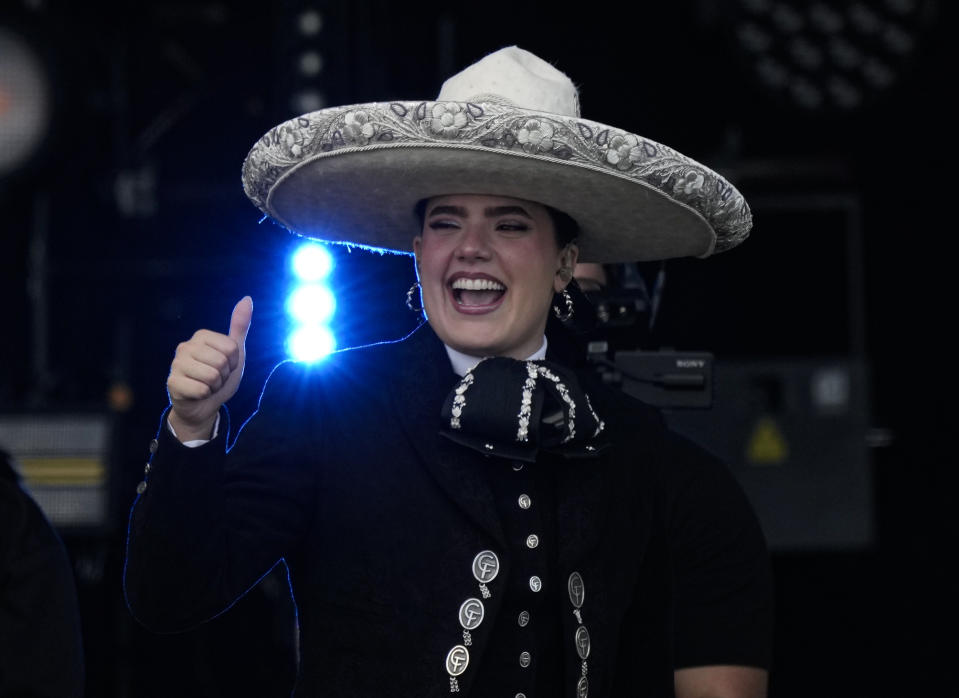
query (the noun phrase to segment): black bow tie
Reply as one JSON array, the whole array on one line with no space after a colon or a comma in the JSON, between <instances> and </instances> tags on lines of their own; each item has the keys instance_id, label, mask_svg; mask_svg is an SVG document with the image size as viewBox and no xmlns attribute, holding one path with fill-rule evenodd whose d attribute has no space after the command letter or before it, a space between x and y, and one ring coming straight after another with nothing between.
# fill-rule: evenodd
<instances>
[{"instance_id":1,"label":"black bow tie","mask_svg":"<svg viewBox=\"0 0 959 698\"><path fill-rule=\"evenodd\" d=\"M574 374L566 368L549 361L523 361L502 357L485 358L464 376L447 397L442 410L442 434L454 441L485 454L533 462L540 450L561 454L568 457L585 457L597 455L607 445L599 439L605 424L594 411L588 396L581 388Z\"/></svg>"}]
</instances>

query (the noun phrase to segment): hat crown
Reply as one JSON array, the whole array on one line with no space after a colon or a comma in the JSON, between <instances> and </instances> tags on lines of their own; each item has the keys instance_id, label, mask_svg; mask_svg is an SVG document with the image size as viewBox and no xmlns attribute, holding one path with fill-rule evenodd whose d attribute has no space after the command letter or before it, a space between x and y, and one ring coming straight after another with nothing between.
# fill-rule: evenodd
<instances>
[{"instance_id":1,"label":"hat crown","mask_svg":"<svg viewBox=\"0 0 959 698\"><path fill-rule=\"evenodd\" d=\"M516 46L510 46L492 53L446 80L436 101L477 102L495 102L533 111L545 112L576 118L580 116L578 92L570 78L556 68L532 53Z\"/></svg>"}]
</instances>

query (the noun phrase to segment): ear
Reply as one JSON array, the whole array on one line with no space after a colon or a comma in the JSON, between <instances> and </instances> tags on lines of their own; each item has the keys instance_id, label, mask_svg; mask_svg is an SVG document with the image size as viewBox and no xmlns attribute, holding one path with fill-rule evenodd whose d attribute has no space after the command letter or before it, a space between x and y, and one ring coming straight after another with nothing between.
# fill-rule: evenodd
<instances>
[{"instance_id":1,"label":"ear","mask_svg":"<svg viewBox=\"0 0 959 698\"><path fill-rule=\"evenodd\" d=\"M554 290L558 293L565 289L573 277L573 273L578 259L578 247L573 243L569 243L560 251L559 260L560 267L557 272L554 278Z\"/></svg>"}]
</instances>

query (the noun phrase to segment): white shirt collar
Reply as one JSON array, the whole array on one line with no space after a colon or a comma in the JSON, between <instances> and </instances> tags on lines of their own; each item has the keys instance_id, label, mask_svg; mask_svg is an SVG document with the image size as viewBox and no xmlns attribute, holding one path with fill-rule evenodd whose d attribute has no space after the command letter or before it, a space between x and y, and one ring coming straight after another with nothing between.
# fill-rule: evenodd
<instances>
[{"instance_id":1,"label":"white shirt collar","mask_svg":"<svg viewBox=\"0 0 959 698\"><path fill-rule=\"evenodd\" d=\"M462 353L444 344L453 369L456 374L463 377L467 372L478 364L482 357L477 357ZM539 349L531 355L524 360L536 360L545 359L547 347L547 341L544 334L542 343Z\"/></svg>"}]
</instances>

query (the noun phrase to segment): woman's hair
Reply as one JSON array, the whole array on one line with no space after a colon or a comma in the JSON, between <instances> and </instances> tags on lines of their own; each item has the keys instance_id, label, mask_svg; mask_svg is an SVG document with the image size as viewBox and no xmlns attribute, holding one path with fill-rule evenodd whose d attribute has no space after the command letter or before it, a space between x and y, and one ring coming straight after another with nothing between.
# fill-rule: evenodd
<instances>
[{"instance_id":1,"label":"woman's hair","mask_svg":"<svg viewBox=\"0 0 959 698\"><path fill-rule=\"evenodd\" d=\"M578 237L579 231L579 227L575 220L567 214L559 210L547 205L543 205L549 215L554 227L555 236L558 248L561 249L572 242ZM427 199L423 199L416 203L414 210L421 228L425 221L425 216Z\"/></svg>"},{"instance_id":2,"label":"woman's hair","mask_svg":"<svg viewBox=\"0 0 959 698\"><path fill-rule=\"evenodd\" d=\"M569 215L559 210L546 205L545 207L554 225L557 244L560 249L573 242L578 237L579 231L579 227L576 221Z\"/></svg>"}]
</instances>

